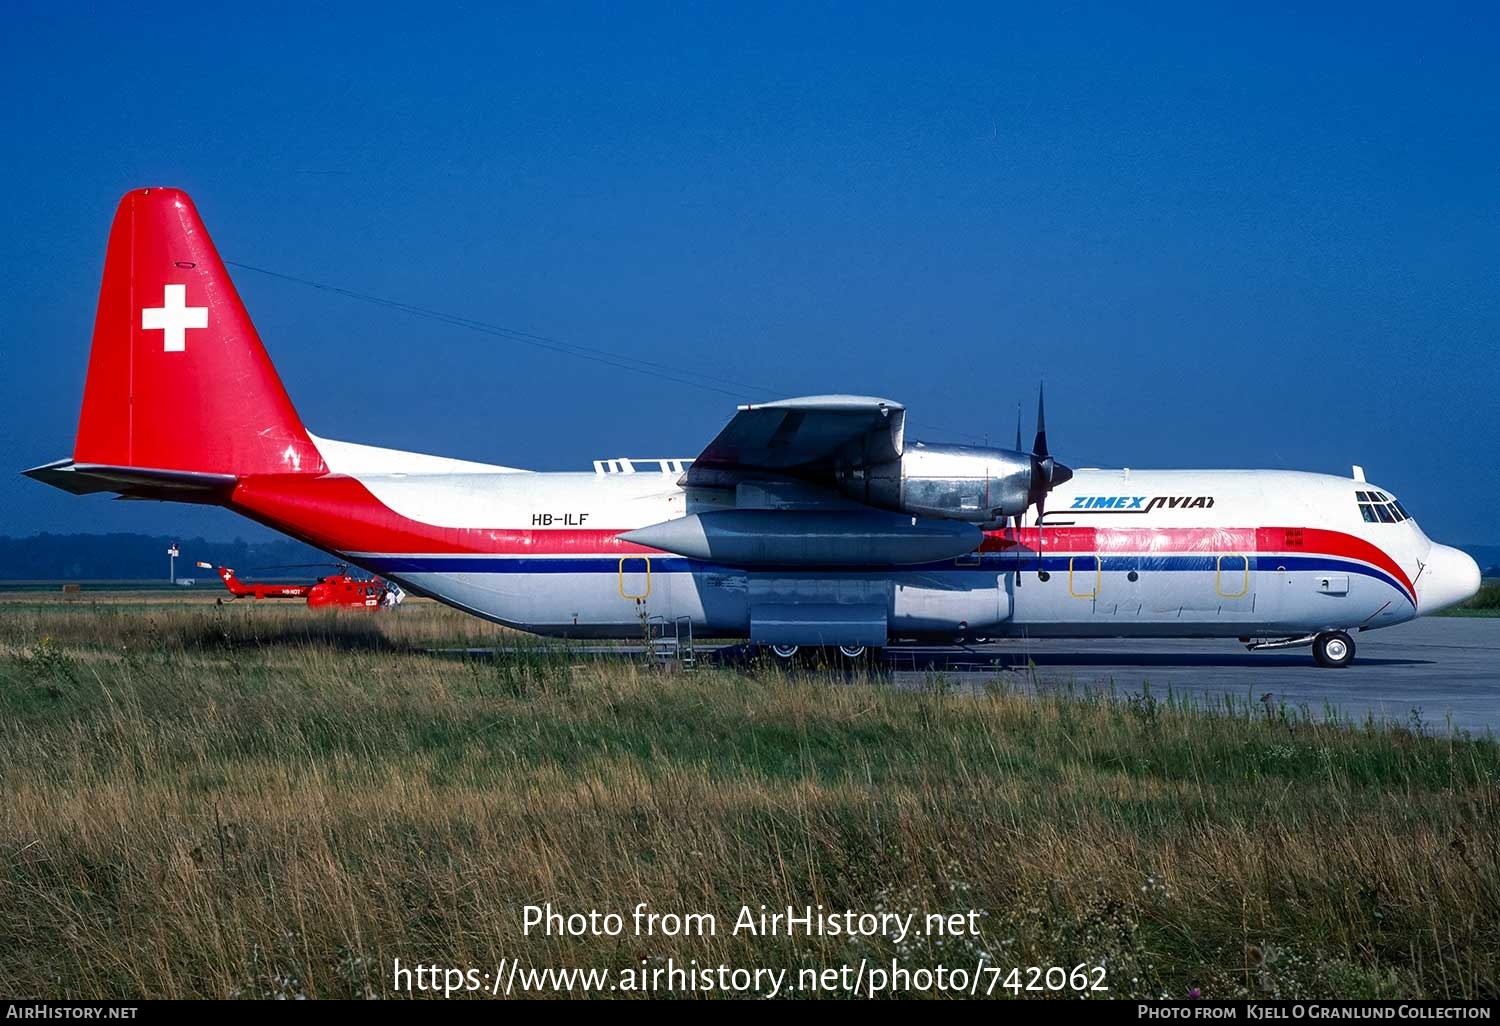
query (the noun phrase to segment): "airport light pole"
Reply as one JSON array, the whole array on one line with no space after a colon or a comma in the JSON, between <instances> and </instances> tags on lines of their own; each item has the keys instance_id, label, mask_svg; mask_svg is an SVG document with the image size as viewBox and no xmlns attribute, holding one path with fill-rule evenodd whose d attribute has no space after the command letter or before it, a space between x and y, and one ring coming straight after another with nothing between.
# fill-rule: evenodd
<instances>
[{"instance_id":1,"label":"airport light pole","mask_svg":"<svg viewBox=\"0 0 1500 1026\"><path fill-rule=\"evenodd\" d=\"M175 560L180 553L175 540L167 551L170 558L169 567L169 580L175 585Z\"/></svg>"}]
</instances>

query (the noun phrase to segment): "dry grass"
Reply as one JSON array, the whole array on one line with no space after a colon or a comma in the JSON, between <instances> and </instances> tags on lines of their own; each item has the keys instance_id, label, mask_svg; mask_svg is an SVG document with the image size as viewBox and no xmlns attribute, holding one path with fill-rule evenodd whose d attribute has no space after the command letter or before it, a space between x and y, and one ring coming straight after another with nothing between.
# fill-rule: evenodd
<instances>
[{"instance_id":1,"label":"dry grass","mask_svg":"<svg viewBox=\"0 0 1500 1026\"><path fill-rule=\"evenodd\" d=\"M983 937L943 952L918 943L901 954L910 963L1049 965L1107 964L1112 994L1496 996L1500 972L1500 752L1491 740L1433 738L1406 730L1317 724L1260 709L1201 712L1175 703L1061 696L896 691L878 682L715 671L675 676L621 663L577 662L551 648L480 660L424 655L423 647L493 643L503 632L431 605L388 617L314 615L296 607L153 610L57 605L7 610L0 627L0 994L43 996L389 995L391 959L488 968L507 956L538 965L634 966L660 955L733 965L822 966L892 953L886 943L728 936L739 905L985 909ZM716 912L721 934L708 940L523 938L521 906L548 901L563 909Z\"/></svg>"},{"instance_id":2,"label":"dry grass","mask_svg":"<svg viewBox=\"0 0 1500 1026\"><path fill-rule=\"evenodd\" d=\"M31 592L0 592L4 626L0 630L0 645L11 649L47 639L50 644L80 650L154 652L265 649L286 644L383 651L420 650L435 647L482 647L526 641L525 637L424 598L407 598L397 614L309 610L302 600L217 601L224 593L191 595L177 601L172 591L90 592L77 602Z\"/></svg>"}]
</instances>

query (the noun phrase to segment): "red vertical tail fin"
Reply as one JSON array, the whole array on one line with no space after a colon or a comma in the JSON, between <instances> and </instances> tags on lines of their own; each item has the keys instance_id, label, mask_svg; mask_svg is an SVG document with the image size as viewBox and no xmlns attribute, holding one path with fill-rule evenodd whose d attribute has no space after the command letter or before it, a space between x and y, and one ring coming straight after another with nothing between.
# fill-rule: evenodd
<instances>
[{"instance_id":1,"label":"red vertical tail fin","mask_svg":"<svg viewBox=\"0 0 1500 1026\"><path fill-rule=\"evenodd\" d=\"M133 191L121 199L110 234L74 457L75 463L238 476L257 473L322 473L323 461L296 413L190 198L181 190L152 188Z\"/></svg>"}]
</instances>

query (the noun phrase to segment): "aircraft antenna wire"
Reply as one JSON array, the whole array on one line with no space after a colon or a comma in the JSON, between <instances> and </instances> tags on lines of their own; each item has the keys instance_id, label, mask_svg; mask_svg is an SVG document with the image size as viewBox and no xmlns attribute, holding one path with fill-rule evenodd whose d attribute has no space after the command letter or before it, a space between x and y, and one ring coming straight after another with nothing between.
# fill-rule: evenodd
<instances>
[{"instance_id":1,"label":"aircraft antenna wire","mask_svg":"<svg viewBox=\"0 0 1500 1026\"><path fill-rule=\"evenodd\" d=\"M618 369L713 392L743 401L748 401L753 393L778 397L787 394L784 390L746 383L718 375L699 372L564 341L548 336L491 323L233 260L224 259L226 265L265 276L391 309L410 315L501 338L564 355L593 361ZM948 435L978 441L981 436L924 422L920 425Z\"/></svg>"}]
</instances>

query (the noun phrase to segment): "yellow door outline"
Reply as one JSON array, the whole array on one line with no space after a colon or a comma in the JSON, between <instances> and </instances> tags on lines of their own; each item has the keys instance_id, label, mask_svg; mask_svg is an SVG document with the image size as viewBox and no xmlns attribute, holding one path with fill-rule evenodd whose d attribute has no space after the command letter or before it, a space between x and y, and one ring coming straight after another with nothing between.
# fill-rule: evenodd
<instances>
[{"instance_id":1,"label":"yellow door outline","mask_svg":"<svg viewBox=\"0 0 1500 1026\"><path fill-rule=\"evenodd\" d=\"M651 578L650 558L645 556L628 556L620 558L618 576L618 586L620 595L627 600L643 600L649 596L652 587ZM624 575L626 571L626 561L639 559L645 563L645 590L638 594L627 593L625 589Z\"/></svg>"},{"instance_id":2,"label":"yellow door outline","mask_svg":"<svg viewBox=\"0 0 1500 1026\"><path fill-rule=\"evenodd\" d=\"M1220 597L1229 598L1237 598L1245 596L1249 590L1250 583L1248 557L1242 554L1228 554L1218 556L1216 566L1216 592ZM1225 591L1223 585L1223 562L1225 558L1241 560L1243 565L1243 576L1240 590L1233 593Z\"/></svg>"},{"instance_id":3,"label":"yellow door outline","mask_svg":"<svg viewBox=\"0 0 1500 1026\"><path fill-rule=\"evenodd\" d=\"M1081 557L1070 557L1069 563L1068 586L1070 596L1082 599L1091 599L1097 597L1100 590L1102 579L1102 563L1098 556L1085 556ZM1075 590L1075 563L1078 558L1093 559L1095 563L1095 579L1092 591L1086 593Z\"/></svg>"}]
</instances>

